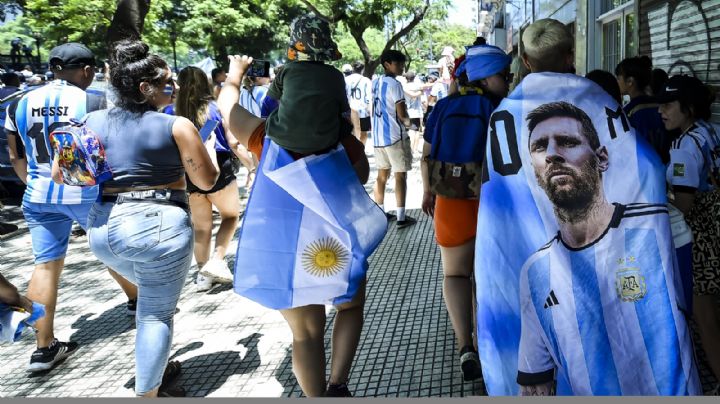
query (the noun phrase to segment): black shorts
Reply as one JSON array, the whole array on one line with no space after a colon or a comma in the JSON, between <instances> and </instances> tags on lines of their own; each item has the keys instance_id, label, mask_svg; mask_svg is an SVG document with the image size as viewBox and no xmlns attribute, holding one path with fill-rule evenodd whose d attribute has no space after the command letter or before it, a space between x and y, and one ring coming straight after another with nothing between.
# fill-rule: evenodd
<instances>
[{"instance_id":1,"label":"black shorts","mask_svg":"<svg viewBox=\"0 0 720 404\"><path fill-rule=\"evenodd\" d=\"M365 117L367 118L360 118L360 128L361 132L366 132L371 130L371 118L369 117Z\"/></svg>"},{"instance_id":2,"label":"black shorts","mask_svg":"<svg viewBox=\"0 0 720 404\"><path fill-rule=\"evenodd\" d=\"M419 118L410 118L410 124L411 122L409 129L415 131L419 131L421 128L421 119Z\"/></svg>"},{"instance_id":3,"label":"black shorts","mask_svg":"<svg viewBox=\"0 0 720 404\"><path fill-rule=\"evenodd\" d=\"M222 152L217 152L217 159L220 170L219 176L215 184L211 190L205 191L200 189L193 184L186 175L187 186L187 190L189 193L210 194L214 193L223 189L236 179L234 167L232 161L233 157L234 157L232 153Z\"/></svg>"}]
</instances>

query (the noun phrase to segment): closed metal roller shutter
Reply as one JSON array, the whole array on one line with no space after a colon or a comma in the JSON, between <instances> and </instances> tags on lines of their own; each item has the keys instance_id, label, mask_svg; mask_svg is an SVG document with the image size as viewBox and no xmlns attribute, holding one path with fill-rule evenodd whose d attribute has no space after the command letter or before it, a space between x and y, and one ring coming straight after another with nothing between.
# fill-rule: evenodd
<instances>
[{"instance_id":1,"label":"closed metal roller shutter","mask_svg":"<svg viewBox=\"0 0 720 404\"><path fill-rule=\"evenodd\" d=\"M720 91L720 0L641 0L638 7L639 17L639 36L640 54L651 56L654 66L666 70L669 75L684 73L694 75L704 82L712 85ZM713 122L720 122L720 101L713 104Z\"/></svg>"}]
</instances>

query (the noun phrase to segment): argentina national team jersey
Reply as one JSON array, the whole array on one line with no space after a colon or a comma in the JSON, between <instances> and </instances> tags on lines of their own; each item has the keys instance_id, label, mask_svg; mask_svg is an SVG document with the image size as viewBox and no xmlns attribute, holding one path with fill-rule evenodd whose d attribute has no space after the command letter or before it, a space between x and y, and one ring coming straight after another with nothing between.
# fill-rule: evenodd
<instances>
[{"instance_id":1,"label":"argentina national team jersey","mask_svg":"<svg viewBox=\"0 0 720 404\"><path fill-rule=\"evenodd\" d=\"M525 264L520 275L520 294L522 323L519 353L518 382L523 385L541 384L550 381L557 375L557 394L562 395L696 395L701 393L690 337L685 319L674 298L675 265L670 242L657 234L655 230L669 227L666 205L635 204L625 205L615 204L615 210L608 229L596 242L577 250L566 246L559 235L533 255Z\"/></svg>"},{"instance_id":2,"label":"argentina national team jersey","mask_svg":"<svg viewBox=\"0 0 720 404\"><path fill-rule=\"evenodd\" d=\"M371 89L371 83L368 78L358 73L354 73L345 78L346 84L346 92L351 109L357 111L360 118L365 118L370 117Z\"/></svg>"},{"instance_id":3,"label":"argentina national team jersey","mask_svg":"<svg viewBox=\"0 0 720 404\"><path fill-rule=\"evenodd\" d=\"M372 93L373 99L372 130L372 135L375 147L385 147L390 146L407 137L407 130L400 122L396 112L396 105L401 102L405 102L404 91L401 83L393 77L384 75L374 80Z\"/></svg>"},{"instance_id":4,"label":"argentina national team jersey","mask_svg":"<svg viewBox=\"0 0 720 404\"><path fill-rule=\"evenodd\" d=\"M696 189L700 192L707 192L712 190L718 185L714 183L720 180L720 139L714 126L704 121L698 121L685 132L672 142L670 153L670 161L666 170L666 181L675 188L687 187Z\"/></svg>"},{"instance_id":5,"label":"argentina national team jersey","mask_svg":"<svg viewBox=\"0 0 720 404\"><path fill-rule=\"evenodd\" d=\"M70 122L71 118L82 119L87 113L105 106L104 97L94 96L63 80L56 80L44 86L28 93L19 100L8 107L5 130L18 133L25 150L28 167L27 187L24 196L24 201L35 203L68 204L92 203L97 199L98 187L81 187L56 184L51 178L52 157L49 136L52 131Z\"/></svg>"}]
</instances>

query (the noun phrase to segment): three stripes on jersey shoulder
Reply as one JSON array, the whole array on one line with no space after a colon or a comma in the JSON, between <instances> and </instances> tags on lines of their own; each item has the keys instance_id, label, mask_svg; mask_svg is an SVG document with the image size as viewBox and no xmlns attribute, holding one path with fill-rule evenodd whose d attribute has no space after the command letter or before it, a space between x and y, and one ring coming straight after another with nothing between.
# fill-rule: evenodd
<instances>
[{"instance_id":1,"label":"three stripes on jersey shoulder","mask_svg":"<svg viewBox=\"0 0 720 404\"><path fill-rule=\"evenodd\" d=\"M630 203L632 204L625 205L622 217L634 217L639 216L650 215L660 213L669 213L668 209L666 204L635 203Z\"/></svg>"}]
</instances>

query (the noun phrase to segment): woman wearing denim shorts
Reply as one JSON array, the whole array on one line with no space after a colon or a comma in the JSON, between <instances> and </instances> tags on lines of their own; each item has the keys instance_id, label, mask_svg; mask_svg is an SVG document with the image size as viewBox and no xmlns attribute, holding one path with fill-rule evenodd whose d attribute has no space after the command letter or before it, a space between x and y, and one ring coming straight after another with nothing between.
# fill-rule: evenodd
<instances>
[{"instance_id":1,"label":"woman wearing denim shorts","mask_svg":"<svg viewBox=\"0 0 720 404\"><path fill-rule=\"evenodd\" d=\"M215 158L213 134L204 145L195 127L188 119L157 113L158 108L169 104L175 88L170 69L160 57L149 54L147 45L139 41L124 41L117 43L112 52L110 80L119 98L115 108L91 113L86 118L86 124L99 138L105 149L107 162L113 173L113 178L102 184L102 195L92 208L88 218L90 247L98 258L138 286L138 296L136 320L136 395L148 397L185 395L181 388L172 394L161 386L162 382L179 371L179 363L167 364L172 342L173 317L192 260L193 233L187 201L185 173L199 189L211 189L218 176Z\"/></svg>"}]
</instances>

